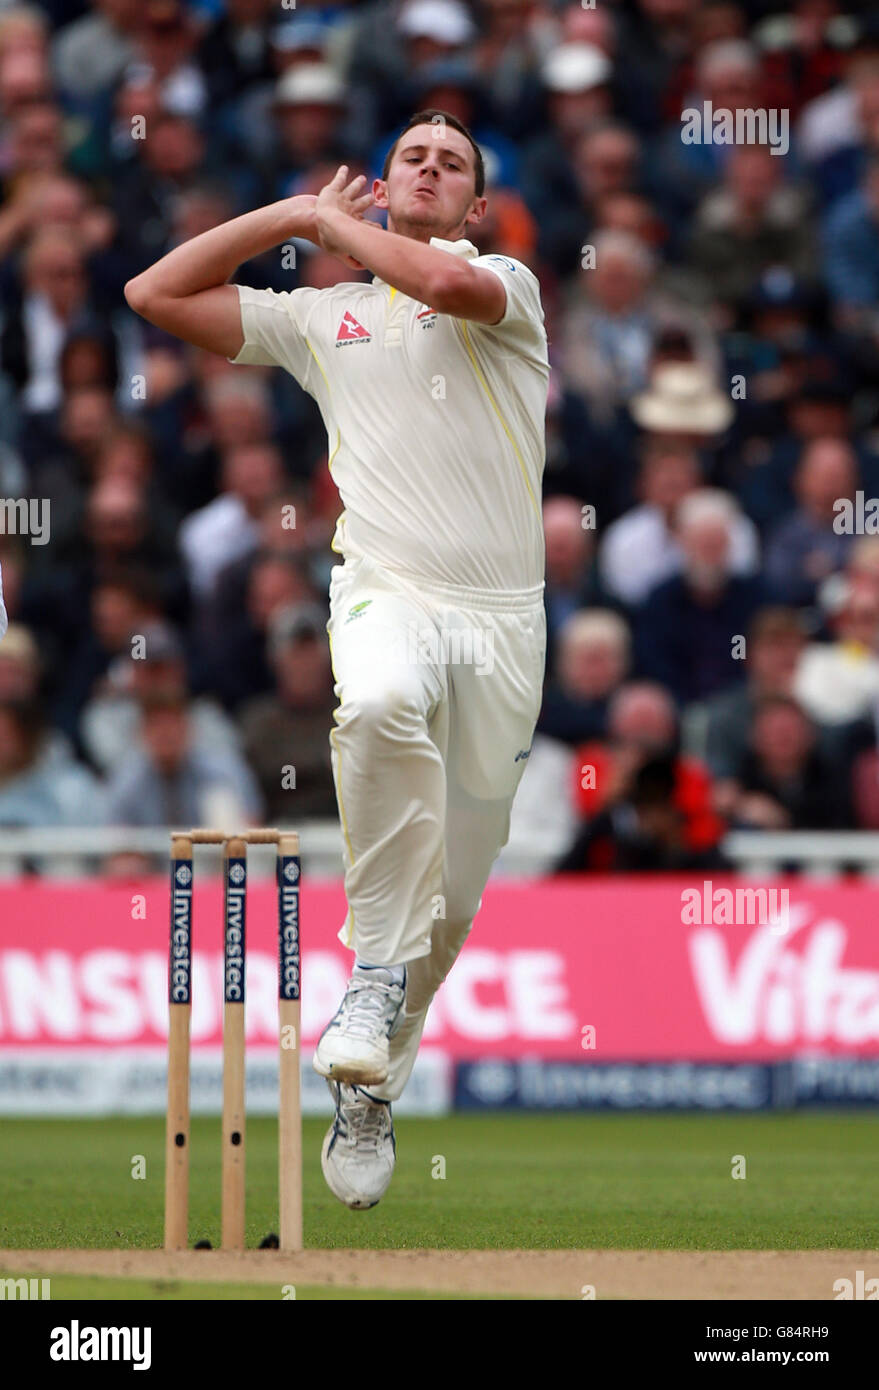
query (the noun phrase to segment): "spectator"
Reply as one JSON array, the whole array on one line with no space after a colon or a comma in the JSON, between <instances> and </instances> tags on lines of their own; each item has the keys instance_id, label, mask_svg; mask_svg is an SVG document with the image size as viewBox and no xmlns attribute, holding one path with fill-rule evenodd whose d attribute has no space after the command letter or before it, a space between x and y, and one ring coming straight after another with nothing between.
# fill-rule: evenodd
<instances>
[{"instance_id":1,"label":"spectator","mask_svg":"<svg viewBox=\"0 0 879 1390\"><path fill-rule=\"evenodd\" d=\"M648 433L644 442L639 487L642 503L630 509L607 529L601 544L599 560L601 578L606 591L622 603L632 606L642 603L650 591L672 575L680 573L683 561L675 530L677 511L684 498L696 491L701 483L701 469L697 452L692 446L676 442L674 438ZM731 542L731 566L734 573L740 575L754 574L759 564L759 547L755 528L748 518L740 514L734 521Z\"/></svg>"},{"instance_id":2,"label":"spectator","mask_svg":"<svg viewBox=\"0 0 879 1390\"><path fill-rule=\"evenodd\" d=\"M543 506L543 524L546 552L546 575L544 595L547 618L547 666L550 673L554 667L557 638L562 625L576 611L584 607L588 596L586 574L592 551L592 532L586 527L582 504L572 497L555 496L545 499Z\"/></svg>"},{"instance_id":3,"label":"spectator","mask_svg":"<svg viewBox=\"0 0 879 1390\"><path fill-rule=\"evenodd\" d=\"M346 94L344 84L329 64L309 64L287 70L278 81L275 102L275 117L280 139L273 163L275 196L280 199L302 191L298 184L312 166L319 163L336 165L344 161L341 132L346 110Z\"/></svg>"},{"instance_id":4,"label":"spectator","mask_svg":"<svg viewBox=\"0 0 879 1390\"><path fill-rule=\"evenodd\" d=\"M156 83L164 109L176 114L197 118L206 113L208 108L208 83L195 55L198 38L198 29L191 12L182 0L142 0L138 13L138 23L134 32L135 55L126 75L131 80Z\"/></svg>"},{"instance_id":5,"label":"spectator","mask_svg":"<svg viewBox=\"0 0 879 1390\"><path fill-rule=\"evenodd\" d=\"M273 77L272 46L273 0L228 0L222 12L216 16L199 41L197 52L198 63L207 83L212 110L243 95L254 84L267 82Z\"/></svg>"},{"instance_id":6,"label":"spectator","mask_svg":"<svg viewBox=\"0 0 879 1390\"><path fill-rule=\"evenodd\" d=\"M874 309L879 297L879 152L868 163L861 186L834 206L827 220L824 248L826 279L843 321L847 319L857 322L861 316Z\"/></svg>"},{"instance_id":7,"label":"spectator","mask_svg":"<svg viewBox=\"0 0 879 1390\"><path fill-rule=\"evenodd\" d=\"M174 198L186 189L197 174L204 174L207 152L204 137L197 123L189 116L160 106L151 121L135 105L135 114L146 120L145 137L134 141L129 140L137 149L137 160L120 172L114 188L114 209L130 267L136 275L168 250L173 224Z\"/></svg>"},{"instance_id":8,"label":"spectator","mask_svg":"<svg viewBox=\"0 0 879 1390\"><path fill-rule=\"evenodd\" d=\"M606 231L594 237L594 267L581 270L563 325L562 366L568 381L585 395L595 418L609 422L612 406L624 404L647 387L653 345L664 329L688 327L699 340L701 353L709 360L713 347L694 310L652 289L657 264L655 256L639 239L626 233Z\"/></svg>"},{"instance_id":9,"label":"spectator","mask_svg":"<svg viewBox=\"0 0 879 1390\"><path fill-rule=\"evenodd\" d=\"M718 140L706 139L690 143L682 140L681 109L704 111L706 102L712 111L734 112L764 107L760 55L748 39L723 38L703 45L693 68L693 89L683 95L676 110L670 111L668 128L657 138L651 166L656 193L668 216L680 227L689 219L698 203L722 176L733 149L731 145Z\"/></svg>"},{"instance_id":10,"label":"spectator","mask_svg":"<svg viewBox=\"0 0 879 1390\"><path fill-rule=\"evenodd\" d=\"M745 683L711 698L700 712L704 717L704 755L712 775L721 783L728 782L744 756L755 710L764 699L777 696L792 697L796 674L807 640L806 626L798 610L779 607L766 607L757 612L748 630L745 663Z\"/></svg>"},{"instance_id":11,"label":"spectator","mask_svg":"<svg viewBox=\"0 0 879 1390\"><path fill-rule=\"evenodd\" d=\"M805 448L794 481L794 492L797 499L796 509L773 530L767 542L766 573L770 588L784 602L803 606L814 601L818 585L829 575L844 568L853 537L836 527L841 499L853 500L857 484L857 464L851 448L847 443L832 438L815 441Z\"/></svg>"},{"instance_id":12,"label":"spectator","mask_svg":"<svg viewBox=\"0 0 879 1390\"><path fill-rule=\"evenodd\" d=\"M601 873L680 872L724 868L725 860L716 846L703 850L695 850L686 843L683 814L675 803L675 775L672 759L656 758L643 763L634 774L622 800L582 828L570 850L556 866L555 873L597 872Z\"/></svg>"},{"instance_id":13,"label":"spectator","mask_svg":"<svg viewBox=\"0 0 879 1390\"><path fill-rule=\"evenodd\" d=\"M235 711L247 699L268 693L275 685L266 654L267 634L274 614L289 605L316 598L306 566L298 556L281 553L257 552L242 582L242 588L234 597L229 595L220 576L214 601L205 608L196 636L196 649L199 665L194 687L215 692L228 710Z\"/></svg>"},{"instance_id":14,"label":"spectator","mask_svg":"<svg viewBox=\"0 0 879 1390\"><path fill-rule=\"evenodd\" d=\"M115 769L108 786L107 800L110 822L123 825L168 825L235 824L245 827L259 823L263 816L262 800L252 774L242 758L195 745L189 704L183 692L166 691L152 694L143 699L138 743Z\"/></svg>"},{"instance_id":15,"label":"spectator","mask_svg":"<svg viewBox=\"0 0 879 1390\"><path fill-rule=\"evenodd\" d=\"M815 726L794 698L778 695L765 697L754 711L749 736L749 745L735 772L736 793L730 814L738 826L770 830L842 828L852 824L849 790L818 750Z\"/></svg>"},{"instance_id":16,"label":"spectator","mask_svg":"<svg viewBox=\"0 0 879 1390\"><path fill-rule=\"evenodd\" d=\"M682 707L723 690L741 680L740 663L734 659L734 643L745 631L764 594L759 577L736 577L733 572L731 558L732 535L740 512L734 500L723 492L707 489L690 494L679 506L677 532L683 559L683 571L650 591L636 618L637 669L641 674L668 687Z\"/></svg>"},{"instance_id":17,"label":"spectator","mask_svg":"<svg viewBox=\"0 0 879 1390\"><path fill-rule=\"evenodd\" d=\"M737 489L743 506L763 532L769 532L796 507L794 481L806 447L829 438L843 445L849 444L852 430L850 390L841 378L816 379L807 374L786 401L786 422L771 424L768 432L771 443L758 447L737 481Z\"/></svg>"},{"instance_id":18,"label":"spectator","mask_svg":"<svg viewBox=\"0 0 879 1390\"><path fill-rule=\"evenodd\" d=\"M844 65L843 79L809 103L802 112L796 132L796 142L800 157L810 170L823 202L829 205L855 188L861 168L866 145L875 145L875 125L879 92L879 71L876 66L879 53L879 27L874 16L865 14L857 41L849 50Z\"/></svg>"},{"instance_id":19,"label":"spectator","mask_svg":"<svg viewBox=\"0 0 879 1390\"><path fill-rule=\"evenodd\" d=\"M143 624L141 631L129 634L129 649L112 659L103 681L97 685L81 716L82 743L90 760L103 776L111 774L137 742L143 702L157 695L172 694L189 695L184 645L170 624L159 621ZM234 724L213 699L203 696L189 701L188 711L193 749L234 759L240 755L240 739Z\"/></svg>"},{"instance_id":20,"label":"spectator","mask_svg":"<svg viewBox=\"0 0 879 1390\"><path fill-rule=\"evenodd\" d=\"M276 691L247 703L241 711L240 722L246 755L257 777L270 823L289 824L302 819L335 816L336 806L329 737L335 700L328 645L325 640L327 615L318 605L305 603L277 611L269 626L269 660L276 679Z\"/></svg>"},{"instance_id":21,"label":"spectator","mask_svg":"<svg viewBox=\"0 0 879 1390\"><path fill-rule=\"evenodd\" d=\"M138 0L94 0L92 11L64 25L51 45L53 66L61 91L70 97L93 98L108 92L122 75L126 67L133 60L135 49L133 39L137 25Z\"/></svg>"},{"instance_id":22,"label":"spectator","mask_svg":"<svg viewBox=\"0 0 879 1390\"><path fill-rule=\"evenodd\" d=\"M830 622L834 641L812 643L804 650L796 675L793 693L811 718L833 725L851 722L871 712L879 699L879 595L874 588L846 582L836 594L838 607Z\"/></svg>"},{"instance_id":23,"label":"spectator","mask_svg":"<svg viewBox=\"0 0 879 1390\"><path fill-rule=\"evenodd\" d=\"M105 823L102 789L94 777L75 760L71 753L50 736L41 709L31 700L0 700L0 825L8 827L40 827L98 825Z\"/></svg>"},{"instance_id":24,"label":"spectator","mask_svg":"<svg viewBox=\"0 0 879 1390\"><path fill-rule=\"evenodd\" d=\"M115 658L130 651L129 638L132 631L142 631L144 624L159 617L159 606L154 582L148 573L120 568L106 570L96 581L91 590L88 609L88 627L80 636L65 666L63 685L54 708L54 720L73 742L78 745L80 713L95 687Z\"/></svg>"},{"instance_id":25,"label":"spectator","mask_svg":"<svg viewBox=\"0 0 879 1390\"><path fill-rule=\"evenodd\" d=\"M546 55L541 70L549 120L547 129L539 131L526 142L522 155L521 172L523 193L540 226L539 253L550 263L559 265L566 276L575 268L577 245L572 245L571 232L579 201L579 194L572 168L572 156L578 141L589 127L607 120L612 114L612 97L610 85L612 65L605 53L591 43L575 42L558 45Z\"/></svg>"},{"instance_id":26,"label":"spectator","mask_svg":"<svg viewBox=\"0 0 879 1390\"><path fill-rule=\"evenodd\" d=\"M23 263L23 295L17 312L5 324L0 341L3 368L21 390L23 410L36 415L55 410L61 402L60 359L66 335L87 310L88 286L81 248L68 230L47 227L35 233L26 250Z\"/></svg>"},{"instance_id":27,"label":"spectator","mask_svg":"<svg viewBox=\"0 0 879 1390\"><path fill-rule=\"evenodd\" d=\"M678 722L673 702L665 690L651 683L635 681L621 686L610 702L606 738L583 744L576 750L574 796L579 815L587 821L594 820L624 800L637 772L648 762L657 758L668 759L673 770L673 802L680 814L683 842L695 855L715 849L724 827L713 808L713 792L710 775L701 761L680 751Z\"/></svg>"},{"instance_id":28,"label":"spectator","mask_svg":"<svg viewBox=\"0 0 879 1390\"><path fill-rule=\"evenodd\" d=\"M630 634L625 620L613 611L595 609L573 613L563 624L558 635L557 677L547 685L537 728L539 732L565 743L575 744L603 734L610 697L627 673L630 663Z\"/></svg>"},{"instance_id":29,"label":"spectator","mask_svg":"<svg viewBox=\"0 0 879 1390\"><path fill-rule=\"evenodd\" d=\"M284 478L280 454L276 447L268 444L249 444L230 449L224 461L220 495L206 507L192 514L181 527L180 543L193 593L199 599L210 597L223 565L254 551L259 541L258 517L269 497L278 491Z\"/></svg>"},{"instance_id":30,"label":"spectator","mask_svg":"<svg viewBox=\"0 0 879 1390\"><path fill-rule=\"evenodd\" d=\"M729 305L743 302L758 282L762 272L782 261L793 273L806 277L814 273L816 258L804 190L784 181L782 161L767 147L757 145L734 148L725 167L722 186L705 197L697 210L690 252L691 265L710 283L712 294Z\"/></svg>"}]
</instances>

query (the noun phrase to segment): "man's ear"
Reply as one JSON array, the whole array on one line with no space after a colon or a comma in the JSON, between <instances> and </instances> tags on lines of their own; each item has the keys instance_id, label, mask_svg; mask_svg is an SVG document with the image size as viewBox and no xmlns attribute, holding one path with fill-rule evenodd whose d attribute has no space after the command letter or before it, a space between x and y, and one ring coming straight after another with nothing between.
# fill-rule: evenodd
<instances>
[{"instance_id":1,"label":"man's ear","mask_svg":"<svg viewBox=\"0 0 879 1390\"><path fill-rule=\"evenodd\" d=\"M485 215L487 208L487 199L484 197L474 199L474 200L465 218L465 225L471 224L475 225L482 221Z\"/></svg>"},{"instance_id":2,"label":"man's ear","mask_svg":"<svg viewBox=\"0 0 879 1390\"><path fill-rule=\"evenodd\" d=\"M373 182L372 192L375 205L381 208L386 209L388 205L387 184L384 180L376 178Z\"/></svg>"}]
</instances>

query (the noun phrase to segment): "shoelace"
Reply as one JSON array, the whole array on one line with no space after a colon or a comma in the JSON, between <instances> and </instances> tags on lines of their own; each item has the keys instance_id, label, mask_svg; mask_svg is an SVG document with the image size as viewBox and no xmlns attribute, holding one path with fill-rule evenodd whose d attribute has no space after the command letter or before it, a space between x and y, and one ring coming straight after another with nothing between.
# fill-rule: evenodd
<instances>
[{"instance_id":1,"label":"shoelace","mask_svg":"<svg viewBox=\"0 0 879 1390\"><path fill-rule=\"evenodd\" d=\"M387 1107L367 1100L356 1098L349 1101L341 1100L340 1107L348 1127L348 1139L358 1148L371 1147L376 1151L385 1134L387 1117Z\"/></svg>"},{"instance_id":2,"label":"shoelace","mask_svg":"<svg viewBox=\"0 0 879 1390\"><path fill-rule=\"evenodd\" d=\"M380 983L369 983L355 980L349 984L344 1001L343 1008L345 1015L345 1032L370 1040L386 1031L388 1021L385 1016L387 1005L390 1001L390 992L393 986L387 986Z\"/></svg>"}]
</instances>

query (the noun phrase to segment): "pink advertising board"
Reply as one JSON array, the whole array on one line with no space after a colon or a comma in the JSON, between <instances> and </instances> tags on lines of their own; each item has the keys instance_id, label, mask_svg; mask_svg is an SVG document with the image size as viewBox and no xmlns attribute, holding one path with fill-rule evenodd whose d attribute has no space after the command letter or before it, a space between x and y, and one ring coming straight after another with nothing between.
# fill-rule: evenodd
<instances>
[{"instance_id":1,"label":"pink advertising board","mask_svg":"<svg viewBox=\"0 0 879 1390\"><path fill-rule=\"evenodd\" d=\"M534 1057L601 1062L636 1060L771 1061L806 1052L879 1057L879 939L875 888L855 882L837 886L790 882L788 912L760 926L746 902L724 906L723 881L593 879L566 878L539 883L491 882L469 941L438 997L424 1039L451 1059ZM164 879L140 883L71 885L26 882L0 886L0 1055L21 1058L33 1050L157 1049L165 1039L169 892ZM341 884L307 882L302 887L303 1043L309 1049L338 1003L352 958L335 936L346 912ZM272 885L258 882L248 890L248 1042L257 1046L277 1046L276 902ZM215 1050L219 1044L221 995L220 890L218 881L195 888L194 1047Z\"/></svg>"}]
</instances>

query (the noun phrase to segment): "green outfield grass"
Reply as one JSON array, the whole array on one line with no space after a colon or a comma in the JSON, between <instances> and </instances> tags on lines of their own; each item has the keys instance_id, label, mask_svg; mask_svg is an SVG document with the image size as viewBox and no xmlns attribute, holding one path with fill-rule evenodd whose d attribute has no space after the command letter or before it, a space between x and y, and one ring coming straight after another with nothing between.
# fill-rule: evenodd
<instances>
[{"instance_id":1,"label":"green outfield grass","mask_svg":"<svg viewBox=\"0 0 879 1390\"><path fill-rule=\"evenodd\" d=\"M282 1296L276 1284L198 1282L175 1280L120 1279L52 1274L51 1279L51 1301L150 1301L169 1302L190 1301L280 1301ZM333 1285L297 1285L295 1301L459 1301L462 1296L453 1293L371 1289ZM468 1294L467 1301L516 1301L513 1296ZM16 1271L0 1269L0 1278L16 1277Z\"/></svg>"},{"instance_id":2,"label":"green outfield grass","mask_svg":"<svg viewBox=\"0 0 879 1390\"><path fill-rule=\"evenodd\" d=\"M320 1173L319 1152L326 1121L305 1121L305 1241L308 1246L368 1248L645 1248L682 1250L868 1248L879 1247L879 1113L836 1112L778 1115L458 1115L438 1120L398 1121L398 1164L392 1187L380 1205L365 1213L349 1212L330 1195ZM0 1124L0 1248L159 1247L162 1240L164 1120L119 1118L94 1121L3 1120ZM267 1232L277 1230L276 1124L256 1117L247 1123L248 1244L256 1246ZM190 1237L219 1244L219 1120L201 1118L193 1122ZM732 1158L740 1153L747 1161L746 1180L731 1179ZM146 1179L131 1177L138 1155L146 1162ZM432 1178L439 1156L445 1160L445 1179Z\"/></svg>"}]
</instances>

